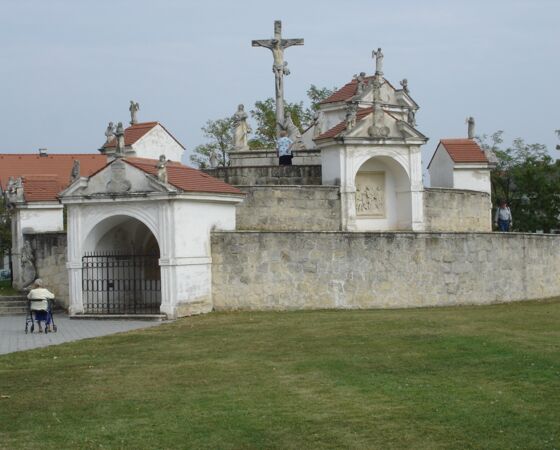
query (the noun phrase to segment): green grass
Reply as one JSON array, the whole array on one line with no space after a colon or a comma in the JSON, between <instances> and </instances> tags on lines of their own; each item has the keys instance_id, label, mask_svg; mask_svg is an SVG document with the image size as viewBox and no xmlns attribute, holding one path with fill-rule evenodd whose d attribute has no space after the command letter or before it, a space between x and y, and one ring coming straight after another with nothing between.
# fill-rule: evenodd
<instances>
[{"instance_id":1,"label":"green grass","mask_svg":"<svg viewBox=\"0 0 560 450\"><path fill-rule=\"evenodd\" d=\"M294 312L282 313L216 313L181 320L155 328L13 354L0 358L0 447L56 449L95 448L212 448L279 448L480 449L560 449L560 300L492 306L405 310Z\"/></svg>"},{"instance_id":2,"label":"green grass","mask_svg":"<svg viewBox=\"0 0 560 450\"><path fill-rule=\"evenodd\" d=\"M19 294L19 291L11 287L11 281L9 280L0 280L0 296L4 296L17 295Z\"/></svg>"}]
</instances>

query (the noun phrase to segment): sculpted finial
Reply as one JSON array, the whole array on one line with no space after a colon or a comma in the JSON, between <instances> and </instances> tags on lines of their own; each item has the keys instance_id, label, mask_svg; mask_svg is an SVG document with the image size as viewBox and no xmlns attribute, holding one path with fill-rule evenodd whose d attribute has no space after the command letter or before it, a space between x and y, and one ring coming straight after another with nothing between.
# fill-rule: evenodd
<instances>
[{"instance_id":1,"label":"sculpted finial","mask_svg":"<svg viewBox=\"0 0 560 450\"><path fill-rule=\"evenodd\" d=\"M474 139L475 135L475 121L474 117L470 116L469 116L466 121L468 125L468 139Z\"/></svg>"},{"instance_id":2,"label":"sculpted finial","mask_svg":"<svg viewBox=\"0 0 560 450\"><path fill-rule=\"evenodd\" d=\"M74 160L73 162L73 166L71 171L70 180L71 183L75 181L76 179L80 178L80 161L78 160Z\"/></svg>"},{"instance_id":3,"label":"sculpted finial","mask_svg":"<svg viewBox=\"0 0 560 450\"><path fill-rule=\"evenodd\" d=\"M158 180L166 184L168 181L167 166L168 162L165 155L163 154L159 156L159 160L157 166L158 171L157 174Z\"/></svg>"},{"instance_id":4,"label":"sculpted finial","mask_svg":"<svg viewBox=\"0 0 560 450\"><path fill-rule=\"evenodd\" d=\"M408 82L406 78L404 78L404 79L400 81L400 85L401 85L404 92L408 94L409 93Z\"/></svg>"},{"instance_id":5,"label":"sculpted finial","mask_svg":"<svg viewBox=\"0 0 560 450\"><path fill-rule=\"evenodd\" d=\"M357 112L358 106L356 102L349 102L347 103L345 120L346 122L346 131L350 131L351 130L356 126L357 116Z\"/></svg>"},{"instance_id":6,"label":"sculpted finial","mask_svg":"<svg viewBox=\"0 0 560 450\"><path fill-rule=\"evenodd\" d=\"M118 122L116 129L115 134L117 141L115 157L120 157L124 156L124 149L125 145L124 136L124 130L122 122Z\"/></svg>"}]
</instances>

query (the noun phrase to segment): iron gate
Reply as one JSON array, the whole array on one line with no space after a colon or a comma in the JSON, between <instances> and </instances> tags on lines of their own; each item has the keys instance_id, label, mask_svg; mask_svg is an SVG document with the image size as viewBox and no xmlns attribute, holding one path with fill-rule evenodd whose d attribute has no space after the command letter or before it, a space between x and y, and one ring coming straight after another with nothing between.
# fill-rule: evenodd
<instances>
[{"instance_id":1,"label":"iron gate","mask_svg":"<svg viewBox=\"0 0 560 450\"><path fill-rule=\"evenodd\" d=\"M120 254L112 252L95 252L89 253L82 257L82 285L83 301L85 312L91 314L159 314L161 301L161 282L158 255L146 255Z\"/></svg>"}]
</instances>

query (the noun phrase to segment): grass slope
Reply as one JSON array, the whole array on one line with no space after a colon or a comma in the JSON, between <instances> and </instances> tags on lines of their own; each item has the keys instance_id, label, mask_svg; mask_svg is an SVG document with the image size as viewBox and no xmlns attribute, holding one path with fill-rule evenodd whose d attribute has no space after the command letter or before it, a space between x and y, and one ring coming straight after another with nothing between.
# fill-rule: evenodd
<instances>
[{"instance_id":1,"label":"grass slope","mask_svg":"<svg viewBox=\"0 0 560 450\"><path fill-rule=\"evenodd\" d=\"M57 449L70 448L294 448L398 448L431 449L448 448L560 448L560 301L474 307L401 310L264 313L216 313L182 320L151 329L2 356L0 366L0 447Z\"/></svg>"}]
</instances>

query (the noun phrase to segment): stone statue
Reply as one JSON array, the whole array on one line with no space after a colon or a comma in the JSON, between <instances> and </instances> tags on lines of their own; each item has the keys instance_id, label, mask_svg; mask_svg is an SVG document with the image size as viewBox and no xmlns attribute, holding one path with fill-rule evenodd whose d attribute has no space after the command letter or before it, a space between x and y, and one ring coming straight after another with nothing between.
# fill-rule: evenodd
<instances>
[{"instance_id":1,"label":"stone statue","mask_svg":"<svg viewBox=\"0 0 560 450\"><path fill-rule=\"evenodd\" d=\"M313 119L313 136L314 140L316 138L323 133L323 115L320 111L316 111L314 114Z\"/></svg>"},{"instance_id":2,"label":"stone statue","mask_svg":"<svg viewBox=\"0 0 560 450\"><path fill-rule=\"evenodd\" d=\"M248 116L244 109L244 104L239 104L236 112L233 116L233 142L235 151L245 151L249 150L248 141L248 134L252 131L247 121Z\"/></svg>"},{"instance_id":3,"label":"stone statue","mask_svg":"<svg viewBox=\"0 0 560 450\"><path fill-rule=\"evenodd\" d=\"M375 58L376 65L376 69L375 74L383 75L383 60L384 56L381 49L379 47L377 51L372 51L372 58Z\"/></svg>"},{"instance_id":4,"label":"stone statue","mask_svg":"<svg viewBox=\"0 0 560 450\"><path fill-rule=\"evenodd\" d=\"M131 99L129 110L131 115L131 119L130 124L133 125L138 123L137 117L137 113L140 109L139 104L137 101L136 103L132 100Z\"/></svg>"},{"instance_id":5,"label":"stone statue","mask_svg":"<svg viewBox=\"0 0 560 450\"><path fill-rule=\"evenodd\" d=\"M409 93L408 82L406 78L404 78L404 79L400 81L400 85L401 85L404 92L408 94Z\"/></svg>"},{"instance_id":6,"label":"stone statue","mask_svg":"<svg viewBox=\"0 0 560 450\"><path fill-rule=\"evenodd\" d=\"M166 157L163 153L162 155L160 155L156 168L157 167L158 170L157 173L158 180L164 183L168 183L167 165L168 161L167 162Z\"/></svg>"},{"instance_id":7,"label":"stone statue","mask_svg":"<svg viewBox=\"0 0 560 450\"><path fill-rule=\"evenodd\" d=\"M285 122L284 107L283 77L290 73L284 60L284 50L290 46L303 45L304 39L284 39L282 36L282 22L278 20L274 22L274 38L263 40L252 40L252 47L263 47L271 50L273 57L273 65L272 69L275 76L275 94L276 116L276 126L277 138Z\"/></svg>"},{"instance_id":8,"label":"stone statue","mask_svg":"<svg viewBox=\"0 0 560 450\"><path fill-rule=\"evenodd\" d=\"M10 177L7 184L6 191L6 197L8 202L11 203L24 202L24 188L23 181L22 177L13 178L15 177Z\"/></svg>"},{"instance_id":9,"label":"stone statue","mask_svg":"<svg viewBox=\"0 0 560 450\"><path fill-rule=\"evenodd\" d=\"M80 178L80 161L78 160L74 160L71 172L70 181L71 183Z\"/></svg>"},{"instance_id":10,"label":"stone statue","mask_svg":"<svg viewBox=\"0 0 560 450\"><path fill-rule=\"evenodd\" d=\"M29 241L25 240L21 252L21 269L22 285L27 286L33 282L36 278L36 274L35 259L32 248Z\"/></svg>"},{"instance_id":11,"label":"stone statue","mask_svg":"<svg viewBox=\"0 0 560 450\"><path fill-rule=\"evenodd\" d=\"M209 167L213 169L217 167L218 163L218 161L215 152L212 151L209 156Z\"/></svg>"},{"instance_id":12,"label":"stone statue","mask_svg":"<svg viewBox=\"0 0 560 450\"><path fill-rule=\"evenodd\" d=\"M291 147L292 150L300 150L304 147L301 136L301 133L297 126L294 124L290 113L286 117L283 128L285 129L288 134L287 138L288 137L293 143Z\"/></svg>"},{"instance_id":13,"label":"stone statue","mask_svg":"<svg viewBox=\"0 0 560 450\"><path fill-rule=\"evenodd\" d=\"M106 139L106 143L107 143L112 140L115 135L114 125L113 122L109 122L109 123L105 132Z\"/></svg>"},{"instance_id":14,"label":"stone statue","mask_svg":"<svg viewBox=\"0 0 560 450\"><path fill-rule=\"evenodd\" d=\"M117 140L116 150L115 155L115 157L119 158L124 156L124 149L125 145L124 136L124 130L122 122L119 122L116 127L115 136Z\"/></svg>"},{"instance_id":15,"label":"stone statue","mask_svg":"<svg viewBox=\"0 0 560 450\"><path fill-rule=\"evenodd\" d=\"M475 119L471 116L469 117L468 117L466 121L468 125L468 139L474 139L475 135Z\"/></svg>"},{"instance_id":16,"label":"stone statue","mask_svg":"<svg viewBox=\"0 0 560 450\"><path fill-rule=\"evenodd\" d=\"M347 103L345 120L346 124L346 131L350 131L351 130L356 126L357 116L357 110L358 106L356 102L349 102Z\"/></svg>"},{"instance_id":17,"label":"stone statue","mask_svg":"<svg viewBox=\"0 0 560 450\"><path fill-rule=\"evenodd\" d=\"M411 107L408 111L407 117L407 121L410 126L416 126L415 113L414 109L412 108Z\"/></svg>"},{"instance_id":18,"label":"stone statue","mask_svg":"<svg viewBox=\"0 0 560 450\"><path fill-rule=\"evenodd\" d=\"M357 81L356 96L357 96L361 95L364 91L367 84L366 79L366 74L365 72L361 72L358 76L354 76Z\"/></svg>"}]
</instances>

